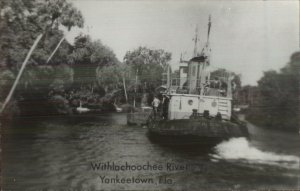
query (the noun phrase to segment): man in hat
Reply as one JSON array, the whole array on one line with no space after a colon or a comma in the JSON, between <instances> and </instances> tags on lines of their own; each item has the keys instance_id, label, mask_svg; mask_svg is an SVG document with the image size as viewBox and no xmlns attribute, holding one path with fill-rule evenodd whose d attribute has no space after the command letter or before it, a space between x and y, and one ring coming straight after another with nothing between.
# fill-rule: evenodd
<instances>
[{"instance_id":1,"label":"man in hat","mask_svg":"<svg viewBox=\"0 0 300 191\"><path fill-rule=\"evenodd\" d=\"M157 96L154 96L154 98L152 102L153 109L154 113L155 118L158 112L158 108L160 104L160 101Z\"/></svg>"}]
</instances>

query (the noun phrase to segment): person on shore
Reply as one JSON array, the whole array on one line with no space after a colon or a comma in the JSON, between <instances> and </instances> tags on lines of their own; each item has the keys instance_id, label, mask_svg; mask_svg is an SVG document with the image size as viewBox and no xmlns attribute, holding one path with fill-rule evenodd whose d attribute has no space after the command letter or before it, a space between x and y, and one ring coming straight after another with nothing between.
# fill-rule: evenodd
<instances>
[{"instance_id":1,"label":"person on shore","mask_svg":"<svg viewBox=\"0 0 300 191\"><path fill-rule=\"evenodd\" d=\"M154 110L154 115L156 118L156 116L158 112L158 108L160 104L160 101L157 96L154 96L154 98L152 102L153 112Z\"/></svg>"}]
</instances>

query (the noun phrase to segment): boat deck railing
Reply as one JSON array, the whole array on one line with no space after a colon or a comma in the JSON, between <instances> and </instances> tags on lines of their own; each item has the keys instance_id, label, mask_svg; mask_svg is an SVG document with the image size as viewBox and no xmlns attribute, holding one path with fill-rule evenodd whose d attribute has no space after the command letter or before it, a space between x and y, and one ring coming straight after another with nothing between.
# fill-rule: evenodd
<instances>
[{"instance_id":1,"label":"boat deck railing","mask_svg":"<svg viewBox=\"0 0 300 191\"><path fill-rule=\"evenodd\" d=\"M207 80L205 84L201 84L200 80L189 80L188 82L187 78L171 78L170 80L170 84L169 91L173 93L186 94L200 94L201 88L204 87L204 91L203 94L207 96L211 96L226 97L227 95L227 84L224 82L220 80ZM190 91L189 83L192 84L196 84L195 88L191 90ZM165 79L162 84L167 87L167 82Z\"/></svg>"}]
</instances>

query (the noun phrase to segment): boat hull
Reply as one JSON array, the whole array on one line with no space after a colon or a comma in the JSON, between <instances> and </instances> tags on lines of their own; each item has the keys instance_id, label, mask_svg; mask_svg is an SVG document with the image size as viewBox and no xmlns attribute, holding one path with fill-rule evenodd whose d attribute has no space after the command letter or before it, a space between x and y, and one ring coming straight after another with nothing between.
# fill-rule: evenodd
<instances>
[{"instance_id":1,"label":"boat hull","mask_svg":"<svg viewBox=\"0 0 300 191\"><path fill-rule=\"evenodd\" d=\"M167 146L171 146L177 148L184 148L192 146L199 146L203 148L208 148L213 147L224 140L224 139L217 137L202 137L195 135L163 135L156 132L149 131L148 134L149 139L154 143L161 145Z\"/></svg>"},{"instance_id":2,"label":"boat hull","mask_svg":"<svg viewBox=\"0 0 300 191\"><path fill-rule=\"evenodd\" d=\"M245 137L249 138L249 134L246 125L242 122L220 121L213 119L199 118L201 119L187 119L169 120L165 120L151 121L148 125L148 135L151 140L161 144L168 145L201 145L205 147L208 146L208 147L213 146L223 141L233 137Z\"/></svg>"}]
</instances>

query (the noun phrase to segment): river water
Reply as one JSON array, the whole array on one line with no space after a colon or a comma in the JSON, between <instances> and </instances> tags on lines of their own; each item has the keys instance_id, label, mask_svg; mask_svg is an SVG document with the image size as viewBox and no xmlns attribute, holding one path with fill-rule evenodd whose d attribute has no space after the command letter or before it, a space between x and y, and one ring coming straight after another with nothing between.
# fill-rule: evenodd
<instances>
[{"instance_id":1,"label":"river water","mask_svg":"<svg viewBox=\"0 0 300 191\"><path fill-rule=\"evenodd\" d=\"M14 120L14 124L4 128L2 144L2 185L4 190L136 190L178 190L247 189L300 189L299 163L300 153L300 135L275 131L265 130L248 123L248 128L251 135L251 141L243 138L234 138L220 144L210 150L204 150L200 148L180 149L162 146L151 142L146 135L147 129L142 127L126 125L126 114L114 114L96 116L50 117L29 118L31 117ZM116 165L110 169L96 168L109 162L109 166ZM118 170L123 165L131 169ZM148 167L143 169L134 169L144 165ZM154 168L160 166L160 170Z\"/></svg>"}]
</instances>

